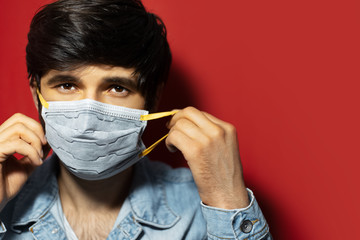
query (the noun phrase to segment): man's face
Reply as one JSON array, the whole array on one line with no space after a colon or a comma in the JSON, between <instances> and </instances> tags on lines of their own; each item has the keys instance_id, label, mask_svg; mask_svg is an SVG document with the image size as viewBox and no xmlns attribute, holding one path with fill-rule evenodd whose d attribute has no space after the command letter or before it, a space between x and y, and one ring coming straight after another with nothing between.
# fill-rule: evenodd
<instances>
[{"instance_id":1,"label":"man's face","mask_svg":"<svg viewBox=\"0 0 360 240\"><path fill-rule=\"evenodd\" d=\"M63 71L51 70L41 78L41 93L46 101L69 101L85 99L86 98L109 104L138 109L144 109L145 103L145 99L137 90L137 83L136 76L133 76L134 69L130 69L119 67L113 67L105 65L89 65L70 71Z\"/></svg>"}]
</instances>

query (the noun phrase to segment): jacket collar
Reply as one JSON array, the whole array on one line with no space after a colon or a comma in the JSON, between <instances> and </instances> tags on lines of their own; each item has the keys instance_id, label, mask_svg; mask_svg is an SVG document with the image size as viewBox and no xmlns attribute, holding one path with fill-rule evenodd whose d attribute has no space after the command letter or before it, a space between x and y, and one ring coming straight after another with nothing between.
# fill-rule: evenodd
<instances>
[{"instance_id":1,"label":"jacket collar","mask_svg":"<svg viewBox=\"0 0 360 240\"><path fill-rule=\"evenodd\" d=\"M168 206L163 182L152 174L148 158L145 158L135 165L134 175L129 197L132 212L135 219L139 222L159 228L169 228L175 225L181 218ZM12 225L15 231L17 227L25 226L31 223L36 222L46 214L47 214L54 203L58 194L58 188L56 176L58 165L58 158L54 153L50 158L46 160L42 166L36 169L16 198L12 221Z\"/></svg>"},{"instance_id":2,"label":"jacket collar","mask_svg":"<svg viewBox=\"0 0 360 240\"><path fill-rule=\"evenodd\" d=\"M157 175L158 175L150 165L149 160L145 158L137 164L134 173L133 185L129 197L132 211L136 220L142 223L159 228L169 228L175 225L180 220L180 216L175 213L170 207L167 201L164 183Z\"/></svg>"},{"instance_id":3,"label":"jacket collar","mask_svg":"<svg viewBox=\"0 0 360 240\"><path fill-rule=\"evenodd\" d=\"M16 199L12 221L12 225L16 229L17 225L20 227L35 222L46 214L49 210L53 204L57 196L58 192L58 187L56 178L56 174L58 167L58 160L56 155L52 155L49 159L46 160L42 166L37 168L33 173L21 190Z\"/></svg>"}]
</instances>

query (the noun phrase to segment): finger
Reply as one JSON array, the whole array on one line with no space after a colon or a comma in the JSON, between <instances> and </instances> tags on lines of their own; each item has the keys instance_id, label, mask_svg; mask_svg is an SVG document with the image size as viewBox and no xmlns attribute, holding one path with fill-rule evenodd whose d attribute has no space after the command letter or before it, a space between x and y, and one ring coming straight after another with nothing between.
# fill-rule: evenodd
<instances>
[{"instance_id":1,"label":"finger","mask_svg":"<svg viewBox=\"0 0 360 240\"><path fill-rule=\"evenodd\" d=\"M227 123L224 122L213 117L214 120L213 122L210 118L210 114L207 114L196 109L192 107L189 107L185 109L176 114L175 115L171 122L169 123L169 127L171 127L175 126L180 119L187 119L192 122L200 129L203 134L209 138L214 140L216 139L220 140L221 139L225 139L227 135L227 129L231 129L226 126ZM222 124L218 124L214 121L216 121ZM202 140L208 140L203 138L202 138Z\"/></svg>"},{"instance_id":2,"label":"finger","mask_svg":"<svg viewBox=\"0 0 360 240\"><path fill-rule=\"evenodd\" d=\"M11 156L16 153L20 154L29 159L31 164L34 165L40 165L42 164L42 160L36 149L32 146L24 141L20 139L16 140L3 142L0 143L0 162L2 162L6 160Z\"/></svg>"},{"instance_id":3,"label":"finger","mask_svg":"<svg viewBox=\"0 0 360 240\"><path fill-rule=\"evenodd\" d=\"M46 144L47 142L45 136L44 131L40 123L39 123L33 119L24 115L20 113L17 113L15 114L4 122L0 127L0 133L10 126L16 123L21 123L25 125L30 129L32 130L38 135L42 142L42 144Z\"/></svg>"},{"instance_id":4,"label":"finger","mask_svg":"<svg viewBox=\"0 0 360 240\"><path fill-rule=\"evenodd\" d=\"M187 159L187 155L186 157L188 150L190 153L191 149L188 148L191 148L194 144L191 143L193 143L193 140L187 136L187 135L180 131L174 130L170 130L168 136L165 141L166 146L170 152L173 152L176 148L184 154L185 159ZM184 151L185 148L186 150L186 146L188 146L187 151Z\"/></svg>"},{"instance_id":5,"label":"finger","mask_svg":"<svg viewBox=\"0 0 360 240\"><path fill-rule=\"evenodd\" d=\"M203 142L208 142L209 140L207 135L196 125L191 121L185 118L181 118L183 119L179 119L171 129L172 130L180 131L181 132L194 141Z\"/></svg>"},{"instance_id":6,"label":"finger","mask_svg":"<svg viewBox=\"0 0 360 240\"><path fill-rule=\"evenodd\" d=\"M0 135L0 142L3 142L7 140L15 140L20 138L21 139L33 146L38 152L41 157L43 157L42 144L41 140L37 134L35 133L25 125L21 123L18 122L10 126L3 131Z\"/></svg>"},{"instance_id":7,"label":"finger","mask_svg":"<svg viewBox=\"0 0 360 240\"><path fill-rule=\"evenodd\" d=\"M171 128L179 119L184 118L185 118L191 121L200 128L205 130L215 124L207 118L204 114L204 113L193 107L188 107L184 109L175 114L170 121L168 125L168 128Z\"/></svg>"},{"instance_id":8,"label":"finger","mask_svg":"<svg viewBox=\"0 0 360 240\"><path fill-rule=\"evenodd\" d=\"M235 126L227 122L223 121L208 113L204 112L203 112L206 117L213 122L225 130L226 137L227 136L234 138L232 137L237 137L237 132Z\"/></svg>"}]
</instances>

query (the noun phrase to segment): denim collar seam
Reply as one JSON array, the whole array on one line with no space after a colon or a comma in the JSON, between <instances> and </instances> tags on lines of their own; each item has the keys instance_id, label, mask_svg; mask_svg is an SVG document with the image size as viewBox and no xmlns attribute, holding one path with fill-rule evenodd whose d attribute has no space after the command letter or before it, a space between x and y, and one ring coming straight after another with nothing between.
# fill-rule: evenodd
<instances>
[{"instance_id":1,"label":"denim collar seam","mask_svg":"<svg viewBox=\"0 0 360 240\"><path fill-rule=\"evenodd\" d=\"M165 214L174 218L170 223L159 223L159 221L157 221L157 218L153 219L149 219L148 217L137 214L133 201L133 196L131 193L129 197L130 201L131 211L135 219L140 223L141 223L153 226L159 228L169 228L173 226L179 221L181 217L174 212L170 207L167 200L165 190L164 184L159 180L161 179L156 179L156 184L155 191L159 191L160 188L161 194L160 200L161 206L159 207L163 210L165 210ZM152 209L147 205L142 206L142 207L149 210L153 213L152 216L156 216L156 213L152 211Z\"/></svg>"},{"instance_id":2,"label":"denim collar seam","mask_svg":"<svg viewBox=\"0 0 360 240\"><path fill-rule=\"evenodd\" d=\"M33 189L40 187L38 186L33 187L34 183L37 179L30 179L23 190L23 192L20 192L18 198L15 203L13 219L12 218L11 224L13 227L24 226L32 222L36 222L37 221L48 213L51 207L54 203L58 192L58 188L55 176L51 174L49 179L44 178L44 180L48 180L48 183L45 183L45 189L51 189L50 193L46 197L46 201L41 201L46 204L40 204L37 201L37 195L47 193L47 191L37 191L34 195ZM26 215L22 216L21 213L25 212L24 209L28 209L29 205L24 206L24 201L31 198L35 200L31 204L36 210L26 214ZM48 160L54 161L51 156ZM36 178L40 176L35 176ZM44 189L43 187L39 189Z\"/></svg>"}]
</instances>

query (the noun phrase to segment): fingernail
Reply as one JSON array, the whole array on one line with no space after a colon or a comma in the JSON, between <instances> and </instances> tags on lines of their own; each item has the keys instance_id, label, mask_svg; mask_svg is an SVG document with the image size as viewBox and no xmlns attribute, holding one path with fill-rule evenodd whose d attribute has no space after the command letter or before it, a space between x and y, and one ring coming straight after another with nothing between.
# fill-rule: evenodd
<instances>
[{"instance_id":1,"label":"fingernail","mask_svg":"<svg viewBox=\"0 0 360 240\"><path fill-rule=\"evenodd\" d=\"M39 158L41 165L43 162L42 158Z\"/></svg>"},{"instance_id":2,"label":"fingernail","mask_svg":"<svg viewBox=\"0 0 360 240\"><path fill-rule=\"evenodd\" d=\"M45 157L44 156L44 153L42 149L41 151L41 158Z\"/></svg>"},{"instance_id":3,"label":"fingernail","mask_svg":"<svg viewBox=\"0 0 360 240\"><path fill-rule=\"evenodd\" d=\"M43 139L43 141L46 145L47 141L46 136L44 134Z\"/></svg>"}]
</instances>

